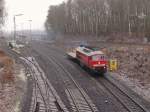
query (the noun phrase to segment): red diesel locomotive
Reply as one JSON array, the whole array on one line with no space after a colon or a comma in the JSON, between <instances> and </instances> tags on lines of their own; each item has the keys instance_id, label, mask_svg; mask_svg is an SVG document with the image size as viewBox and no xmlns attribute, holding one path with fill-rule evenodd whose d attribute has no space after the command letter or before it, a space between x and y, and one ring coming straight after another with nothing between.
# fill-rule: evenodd
<instances>
[{"instance_id":1,"label":"red diesel locomotive","mask_svg":"<svg viewBox=\"0 0 150 112\"><path fill-rule=\"evenodd\" d=\"M73 53L69 53L70 56L73 57L78 60L80 64L82 67L84 66L92 70L93 71L94 71L98 72L103 73L107 72L107 60L105 54L101 51L95 48L94 48L87 46L79 46L81 47L77 47L75 50L75 51L74 55Z\"/></svg>"}]
</instances>

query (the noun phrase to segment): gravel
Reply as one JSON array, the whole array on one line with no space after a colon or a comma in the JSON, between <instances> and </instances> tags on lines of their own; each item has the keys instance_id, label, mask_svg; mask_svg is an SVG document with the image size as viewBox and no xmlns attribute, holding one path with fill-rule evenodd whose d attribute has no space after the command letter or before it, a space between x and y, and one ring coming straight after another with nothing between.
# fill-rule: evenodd
<instances>
[{"instance_id":1,"label":"gravel","mask_svg":"<svg viewBox=\"0 0 150 112\"><path fill-rule=\"evenodd\" d=\"M101 48L105 52L108 57L108 59L117 59L118 63L118 69L117 71L113 71L112 74L114 76L118 79L122 81L133 90L140 95L145 99L148 101L150 101L150 74L149 70L150 66L150 45L148 44L135 44L123 43L105 42L107 41L102 42L95 41L91 42L88 42L89 45L94 46ZM79 45L80 44L80 40L79 43L75 42L75 43L66 44L67 41L64 42L54 43L54 46L56 46L62 49L67 51Z\"/></svg>"}]
</instances>

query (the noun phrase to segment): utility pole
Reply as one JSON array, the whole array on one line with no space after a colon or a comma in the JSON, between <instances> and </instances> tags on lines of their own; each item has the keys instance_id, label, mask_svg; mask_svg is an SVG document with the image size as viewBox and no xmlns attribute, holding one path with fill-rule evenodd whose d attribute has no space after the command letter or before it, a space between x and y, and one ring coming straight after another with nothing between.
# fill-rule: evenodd
<instances>
[{"instance_id":1,"label":"utility pole","mask_svg":"<svg viewBox=\"0 0 150 112\"><path fill-rule=\"evenodd\" d=\"M31 25L32 21L33 20L28 20L29 22L30 29L29 27L30 33L30 37L32 41L32 34L31 27L32 23Z\"/></svg>"},{"instance_id":2,"label":"utility pole","mask_svg":"<svg viewBox=\"0 0 150 112\"><path fill-rule=\"evenodd\" d=\"M16 39L16 16L22 16L24 14L16 14L18 15L14 15L13 19L14 23L14 42Z\"/></svg>"},{"instance_id":3,"label":"utility pole","mask_svg":"<svg viewBox=\"0 0 150 112\"><path fill-rule=\"evenodd\" d=\"M14 19L14 42L16 39L16 24L15 15L13 19Z\"/></svg>"}]
</instances>

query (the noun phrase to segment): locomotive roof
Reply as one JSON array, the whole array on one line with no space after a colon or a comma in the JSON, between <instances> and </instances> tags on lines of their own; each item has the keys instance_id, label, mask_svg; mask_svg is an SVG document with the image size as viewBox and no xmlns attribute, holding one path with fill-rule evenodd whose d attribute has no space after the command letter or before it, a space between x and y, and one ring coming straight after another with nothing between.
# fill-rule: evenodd
<instances>
[{"instance_id":1,"label":"locomotive roof","mask_svg":"<svg viewBox=\"0 0 150 112\"><path fill-rule=\"evenodd\" d=\"M94 56L92 55L102 54L100 55L105 54L101 51L99 49L98 51L96 47L96 49L92 48L92 49L88 47L82 46L84 47L81 46L77 48L77 52L78 51L88 56Z\"/></svg>"},{"instance_id":2,"label":"locomotive roof","mask_svg":"<svg viewBox=\"0 0 150 112\"><path fill-rule=\"evenodd\" d=\"M80 47L83 47L93 51L96 51L100 49L92 46L80 45Z\"/></svg>"}]
</instances>

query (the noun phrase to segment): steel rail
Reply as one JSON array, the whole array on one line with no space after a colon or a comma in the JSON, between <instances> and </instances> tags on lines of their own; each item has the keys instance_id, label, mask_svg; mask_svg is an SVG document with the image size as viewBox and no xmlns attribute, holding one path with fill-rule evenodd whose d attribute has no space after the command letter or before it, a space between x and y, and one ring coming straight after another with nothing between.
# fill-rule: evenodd
<instances>
[{"instance_id":1,"label":"steel rail","mask_svg":"<svg viewBox=\"0 0 150 112\"><path fill-rule=\"evenodd\" d=\"M101 84L105 89L109 91L109 93L111 93L123 106L123 108L124 106L126 110L130 112L132 112L131 108L130 110L129 107L125 105L123 101L120 99L122 98L120 98L114 93L109 89L109 86L107 86L103 83L101 83L103 82L99 80L92 77L91 76L91 80L94 80L92 81L96 83L99 88L101 86L98 84ZM110 83L112 84L110 85L112 85L118 89L123 95L124 93L124 96L128 97L133 103L137 105L137 107L138 107L144 112L150 112L146 109L136 101L130 96L115 84L110 80L106 77L103 78L103 79ZM83 69L82 71L86 72L87 76L89 74L85 71Z\"/></svg>"},{"instance_id":2,"label":"steel rail","mask_svg":"<svg viewBox=\"0 0 150 112\"><path fill-rule=\"evenodd\" d=\"M132 112L133 111L129 109L128 106L126 106L122 100L114 93L107 87L104 83L100 82L103 87L116 98L122 105L128 112Z\"/></svg>"},{"instance_id":3,"label":"steel rail","mask_svg":"<svg viewBox=\"0 0 150 112\"><path fill-rule=\"evenodd\" d=\"M62 64L58 63L55 58L51 56L51 58L48 58L51 62L61 68L64 72L64 73L68 74L67 75L72 81L78 89L86 102L90 108L92 112L96 112L95 111L87 99L85 95L79 86L76 82L68 71L64 68ZM56 68L57 68L57 67L56 66ZM73 100L74 100L74 99L73 98ZM79 110L79 112L80 112L80 111Z\"/></svg>"},{"instance_id":4,"label":"steel rail","mask_svg":"<svg viewBox=\"0 0 150 112\"><path fill-rule=\"evenodd\" d=\"M48 82L47 81L43 82L45 83L45 86L47 86L51 92L55 99L58 104L59 104L59 100L56 96L54 92L51 88ZM34 63L34 64L38 70L41 75L42 73L38 66ZM60 112L61 111L64 112L63 108L59 105L61 108ZM43 80L46 80L43 76L42 74L41 77Z\"/></svg>"},{"instance_id":5,"label":"steel rail","mask_svg":"<svg viewBox=\"0 0 150 112\"><path fill-rule=\"evenodd\" d=\"M56 56L50 56L50 59L46 54L45 56L48 60L54 64L57 69L56 70L58 70L58 68L59 68L65 72L63 73L66 73L68 77L72 80L74 84L78 89L80 93L83 97L86 102L90 108L92 112L98 111L96 107L94 107L92 107L86 97L85 93L83 93L83 92L79 86L76 82L68 71L64 68L62 64L61 64L57 61L56 60L58 59L53 58ZM67 90L70 95L71 93L70 92L67 88L66 90ZM76 108L77 106L76 107L75 101L73 101L74 105L75 105ZM74 100L74 99L72 95L71 94L72 99L73 100ZM39 54L35 49L34 51ZM65 85L65 81L63 79L63 81ZM78 108L77 108L77 112L78 110L80 112ZM94 110L93 108L94 108L96 109Z\"/></svg>"},{"instance_id":6,"label":"steel rail","mask_svg":"<svg viewBox=\"0 0 150 112\"><path fill-rule=\"evenodd\" d=\"M11 53L12 55L12 52L14 56L15 55L17 57L22 57L27 60L34 65L35 65L35 66L38 70L40 69L36 66L38 65L36 65L31 61L27 58L22 55L8 49ZM39 88L38 80L35 79L35 77L33 78L38 87L40 91L40 96L41 94L44 104L45 108L46 107L46 103L43 95L42 94L40 86ZM51 91L51 88L49 86L48 84L48 86L50 90L52 93L52 94L54 97L57 103L58 103L59 105L58 100L53 91L52 89ZM65 112L64 109L63 110L59 104L60 108L60 112ZM21 60L23 64L27 65L28 67L28 64ZM30 74L32 71L34 75L34 72L30 69ZM40 70L39 72L41 73ZM35 108L34 106L33 108ZM33 77L33 76L32 75L32 77ZM43 79L43 76L42 77ZM47 82L46 81L46 83L47 83ZM45 86L46 86L46 85L45 84Z\"/></svg>"},{"instance_id":7,"label":"steel rail","mask_svg":"<svg viewBox=\"0 0 150 112\"><path fill-rule=\"evenodd\" d=\"M143 106L136 101L124 91L116 85L111 81L105 77L104 76L104 80L108 82L116 88L123 94L128 98L135 104L144 112L150 112L148 110L143 107ZM99 82L101 82L100 80Z\"/></svg>"},{"instance_id":8,"label":"steel rail","mask_svg":"<svg viewBox=\"0 0 150 112\"><path fill-rule=\"evenodd\" d=\"M134 99L125 92L120 88L108 79L107 78L105 79L111 82L109 83L111 83L116 87L127 97L140 108L142 109L140 110L143 110L145 112L149 112L149 110L148 110L144 107L142 107L144 106L140 104ZM123 104L124 107L130 112L130 110L123 102L122 100L120 103ZM121 99L117 97L118 101L119 100ZM115 97L116 97L115 93L113 96L115 95ZM95 80L97 83L96 79Z\"/></svg>"},{"instance_id":9,"label":"steel rail","mask_svg":"<svg viewBox=\"0 0 150 112\"><path fill-rule=\"evenodd\" d=\"M8 52L12 54L13 54L13 56L19 57L23 57L21 54L17 53L16 52L9 49L7 49ZM21 61L24 66L28 66L27 63L25 63L25 62L21 60ZM32 75L32 78L35 82L35 86L36 84L37 83L35 79L34 80ZM29 72L30 70L30 74L32 70L30 68ZM35 106L35 102L34 100L34 104ZM35 109L36 105L35 107L32 108ZM33 109L32 112L34 111ZM30 67L28 67L28 68L29 68ZM42 96L42 95L41 94L41 96ZM36 98L37 100L37 97Z\"/></svg>"}]
</instances>

